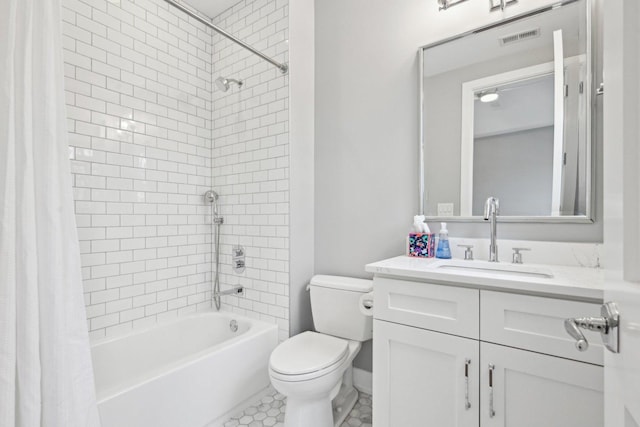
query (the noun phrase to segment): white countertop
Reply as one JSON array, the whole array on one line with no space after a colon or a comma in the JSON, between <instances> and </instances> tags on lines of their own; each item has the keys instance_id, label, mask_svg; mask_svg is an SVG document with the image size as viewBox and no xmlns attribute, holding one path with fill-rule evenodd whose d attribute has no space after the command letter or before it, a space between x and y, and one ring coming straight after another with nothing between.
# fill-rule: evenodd
<instances>
[{"instance_id":1,"label":"white countertop","mask_svg":"<svg viewBox=\"0 0 640 427\"><path fill-rule=\"evenodd\" d=\"M455 266L449 269L439 268L449 260L443 260L432 258L421 258L405 256L400 256L365 265L366 271L379 275L415 280L422 280L434 283L520 293L557 297L595 302L602 302L604 295L604 273L602 269L596 268L574 267L554 265L531 264L517 265L502 262L494 265L499 268L510 269L521 268L525 271L547 273L553 277L543 277L519 276L506 273L494 273L489 270L483 271L473 270L465 272L466 265L483 267L489 264L484 261L475 261L453 260Z\"/></svg>"}]
</instances>

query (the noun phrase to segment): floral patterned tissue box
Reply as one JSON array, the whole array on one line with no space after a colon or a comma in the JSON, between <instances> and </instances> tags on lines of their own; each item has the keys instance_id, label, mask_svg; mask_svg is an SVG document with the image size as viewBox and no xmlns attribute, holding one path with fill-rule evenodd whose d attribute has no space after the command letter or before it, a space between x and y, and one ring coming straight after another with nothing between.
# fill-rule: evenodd
<instances>
[{"instance_id":1,"label":"floral patterned tissue box","mask_svg":"<svg viewBox=\"0 0 640 427\"><path fill-rule=\"evenodd\" d=\"M409 256L418 257L435 257L435 233L409 233Z\"/></svg>"}]
</instances>

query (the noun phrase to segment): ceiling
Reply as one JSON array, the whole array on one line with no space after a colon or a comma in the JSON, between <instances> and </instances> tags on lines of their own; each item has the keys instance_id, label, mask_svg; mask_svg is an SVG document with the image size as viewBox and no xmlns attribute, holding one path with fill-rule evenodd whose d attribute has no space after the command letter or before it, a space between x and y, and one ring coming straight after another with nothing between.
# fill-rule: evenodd
<instances>
[{"instance_id":1,"label":"ceiling","mask_svg":"<svg viewBox=\"0 0 640 427\"><path fill-rule=\"evenodd\" d=\"M240 0L183 0L183 4L184 3L190 6L210 18L214 18L224 11L236 4Z\"/></svg>"}]
</instances>

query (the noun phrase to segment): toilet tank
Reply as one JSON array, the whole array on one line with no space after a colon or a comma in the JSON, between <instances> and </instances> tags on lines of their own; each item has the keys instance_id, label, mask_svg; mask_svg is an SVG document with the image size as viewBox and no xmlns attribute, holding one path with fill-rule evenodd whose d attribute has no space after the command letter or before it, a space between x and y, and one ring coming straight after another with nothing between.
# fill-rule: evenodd
<instances>
[{"instance_id":1,"label":"toilet tank","mask_svg":"<svg viewBox=\"0 0 640 427\"><path fill-rule=\"evenodd\" d=\"M361 313L359 306L361 296L373 290L373 281L369 280L338 276L316 275L311 280L309 285L311 305L314 324L316 331L322 333L338 337L361 342L372 338L372 317Z\"/></svg>"}]
</instances>

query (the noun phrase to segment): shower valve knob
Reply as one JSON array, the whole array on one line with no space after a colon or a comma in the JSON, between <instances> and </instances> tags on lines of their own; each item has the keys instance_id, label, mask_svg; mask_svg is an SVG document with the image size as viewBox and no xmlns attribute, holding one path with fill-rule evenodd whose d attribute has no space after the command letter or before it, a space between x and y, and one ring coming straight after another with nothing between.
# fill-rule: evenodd
<instances>
[{"instance_id":1,"label":"shower valve knob","mask_svg":"<svg viewBox=\"0 0 640 427\"><path fill-rule=\"evenodd\" d=\"M243 246L235 246L232 248L233 260L232 258L233 269L235 273L239 274L244 272L246 266L245 257L245 252Z\"/></svg>"}]
</instances>

